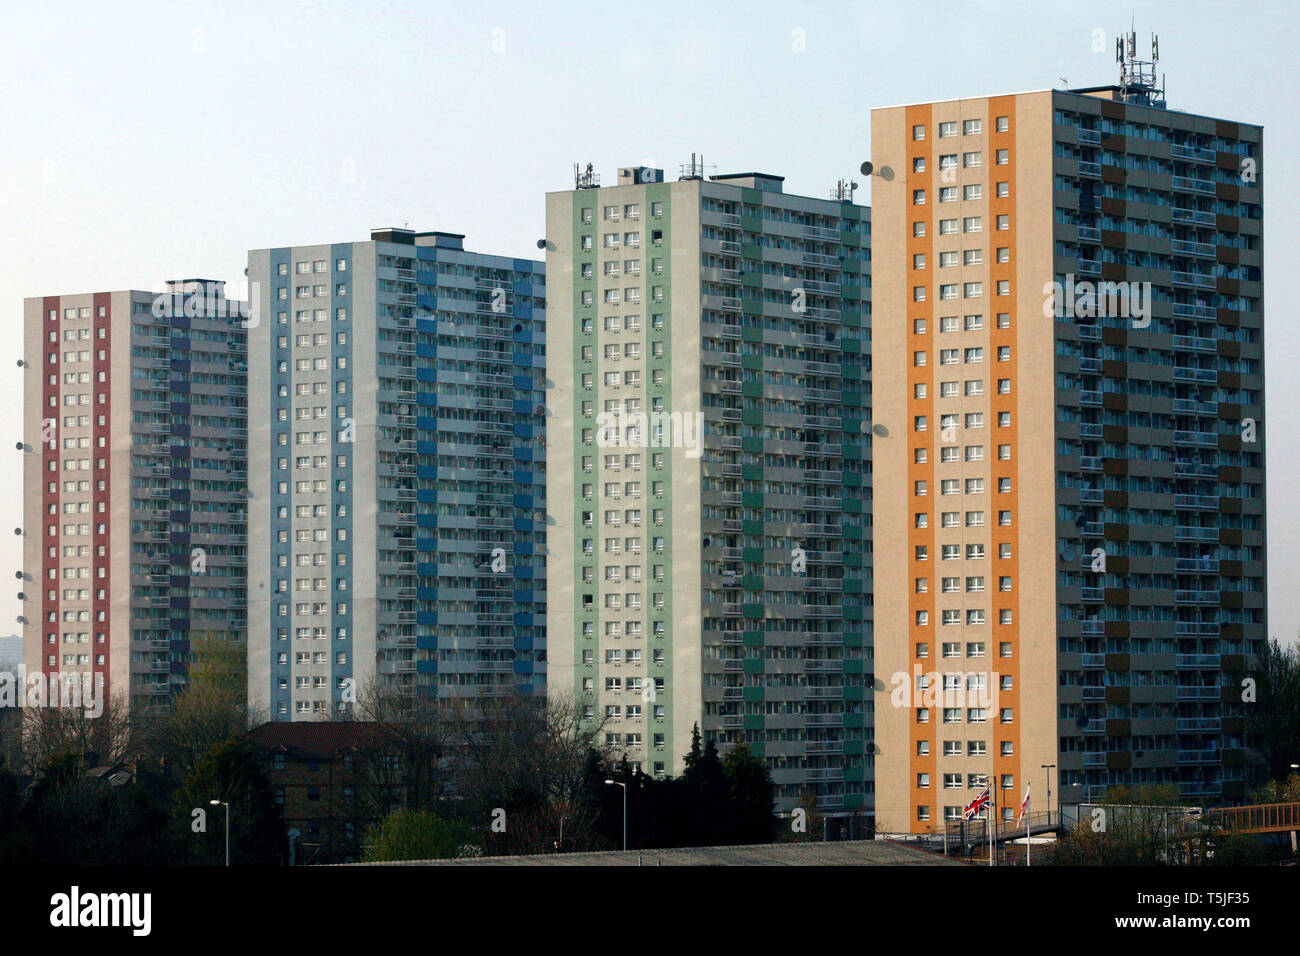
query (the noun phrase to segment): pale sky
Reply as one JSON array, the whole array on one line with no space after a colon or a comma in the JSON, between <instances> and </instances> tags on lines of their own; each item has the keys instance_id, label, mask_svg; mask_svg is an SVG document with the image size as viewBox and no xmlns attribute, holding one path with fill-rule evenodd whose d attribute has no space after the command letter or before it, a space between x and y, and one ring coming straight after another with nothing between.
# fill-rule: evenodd
<instances>
[{"instance_id":1,"label":"pale sky","mask_svg":"<svg viewBox=\"0 0 1300 956\"><path fill-rule=\"evenodd\" d=\"M1262 431L1269 475L1270 634L1291 641L1300 625L1300 590L1285 583L1300 554L1300 507L1286 489L1299 461L1297 425L1283 413L1300 403L1300 350L1283 303L1298 237L1295 5L1283 2L994 2L722 3L657 0L653 3L213 2L41 2L9 0L0 37L0 310L0 400L11 435L0 450L11 462L0 471L0 579L11 582L20 564L21 464L18 452L22 299L27 296L158 287L167 278L201 276L239 282L249 248L363 239L378 225L463 232L473 250L532 258L544 224L544 192L572 188L571 164L591 162L611 182L618 164L659 165L671 180L693 150L721 172L758 170L785 176L788 192L822 196L869 157L868 118L872 106L1115 82L1114 39L1134 19L1143 55L1155 30L1171 108L1264 125L1267 412ZM20 606L15 587L0 593L0 633L16 631Z\"/></svg>"}]
</instances>

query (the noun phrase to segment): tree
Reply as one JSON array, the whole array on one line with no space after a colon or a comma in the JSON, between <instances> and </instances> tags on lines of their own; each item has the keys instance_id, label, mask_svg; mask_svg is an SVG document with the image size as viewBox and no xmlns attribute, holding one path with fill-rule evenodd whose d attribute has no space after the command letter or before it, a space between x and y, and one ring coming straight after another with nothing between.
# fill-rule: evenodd
<instances>
[{"instance_id":1,"label":"tree","mask_svg":"<svg viewBox=\"0 0 1300 956\"><path fill-rule=\"evenodd\" d=\"M20 814L19 832L26 837L19 852L25 862L51 866L118 865L161 864L172 858L165 836L165 812L151 801L148 793L123 770L104 772L104 767L88 767L83 757L71 749L50 758L33 784Z\"/></svg>"},{"instance_id":2,"label":"tree","mask_svg":"<svg viewBox=\"0 0 1300 956\"><path fill-rule=\"evenodd\" d=\"M1197 814L1181 806L1177 785L1167 784L1130 787L1115 787L1108 789L1096 815L1086 815L1075 829L1065 834L1047 853L1047 863L1057 865L1111 865L1144 866L1184 864L1203 861L1210 830Z\"/></svg>"},{"instance_id":3,"label":"tree","mask_svg":"<svg viewBox=\"0 0 1300 956\"><path fill-rule=\"evenodd\" d=\"M1275 639L1269 641L1259 658L1254 676L1256 681L1256 700L1247 705L1247 741L1257 757L1258 772L1270 780L1282 781L1289 775L1291 765L1300 757L1300 647L1284 647Z\"/></svg>"},{"instance_id":4,"label":"tree","mask_svg":"<svg viewBox=\"0 0 1300 956\"><path fill-rule=\"evenodd\" d=\"M739 744L729 751L723 761L723 768L734 808L732 843L771 843L773 829L774 785L765 761L753 755L746 744Z\"/></svg>"},{"instance_id":5,"label":"tree","mask_svg":"<svg viewBox=\"0 0 1300 956\"><path fill-rule=\"evenodd\" d=\"M587 849L595 839L601 799L591 783L592 753L598 765L607 755L600 741L603 724L585 720L582 706L571 697L509 697L462 701L452 715L453 786L464 818L477 828L486 828L485 851L491 855L550 852L560 847ZM504 830L491 828L493 822L504 825Z\"/></svg>"},{"instance_id":6,"label":"tree","mask_svg":"<svg viewBox=\"0 0 1300 956\"><path fill-rule=\"evenodd\" d=\"M193 772L198 762L224 741L245 733L255 718L247 703L246 652L244 644L204 634L192 639L188 684L173 697L170 712L142 719L149 752L160 768L174 780L181 780Z\"/></svg>"},{"instance_id":7,"label":"tree","mask_svg":"<svg viewBox=\"0 0 1300 956\"><path fill-rule=\"evenodd\" d=\"M185 845L188 862L201 865L221 865L225 857L225 807L209 805L213 799L229 804L231 864L273 865L283 862L287 854L287 834L269 784L248 743L243 738L231 738L218 745L198 761L174 796L172 815L174 836ZM201 810L206 821L205 829L201 833L194 830L195 810Z\"/></svg>"},{"instance_id":8,"label":"tree","mask_svg":"<svg viewBox=\"0 0 1300 956\"><path fill-rule=\"evenodd\" d=\"M347 719L370 723L372 728L367 741L356 754L359 801L366 815L382 820L396 809L422 810L436 807L445 796L446 769L444 765L451 725L447 714L436 698L386 687L373 678L358 691L354 707L349 712Z\"/></svg>"},{"instance_id":9,"label":"tree","mask_svg":"<svg viewBox=\"0 0 1300 956\"><path fill-rule=\"evenodd\" d=\"M129 701L124 693L102 698L102 712L96 713L97 708L81 706L43 706L22 708L22 743L25 772L39 776L55 757L69 753L77 755L79 767L111 766L128 761L141 751L141 738L129 715Z\"/></svg>"},{"instance_id":10,"label":"tree","mask_svg":"<svg viewBox=\"0 0 1300 956\"><path fill-rule=\"evenodd\" d=\"M364 858L366 862L381 862L411 860L444 859L468 855L477 855L478 845L470 828L461 822L444 820L430 811L398 809L390 814L367 834Z\"/></svg>"}]
</instances>

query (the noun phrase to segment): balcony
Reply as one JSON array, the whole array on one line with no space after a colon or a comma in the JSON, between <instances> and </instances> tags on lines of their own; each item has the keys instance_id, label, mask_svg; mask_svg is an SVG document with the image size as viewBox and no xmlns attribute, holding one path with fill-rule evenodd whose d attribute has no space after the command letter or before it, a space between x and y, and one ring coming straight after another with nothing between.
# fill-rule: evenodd
<instances>
[{"instance_id":1,"label":"balcony","mask_svg":"<svg viewBox=\"0 0 1300 956\"><path fill-rule=\"evenodd\" d=\"M1209 541L1217 543L1219 535L1219 528L1209 527L1181 526L1176 526L1175 535L1175 540L1188 541Z\"/></svg>"},{"instance_id":2,"label":"balcony","mask_svg":"<svg viewBox=\"0 0 1300 956\"><path fill-rule=\"evenodd\" d=\"M1172 251L1176 254L1194 256L1212 259L1216 256L1215 245L1208 243L1180 240L1171 240Z\"/></svg>"},{"instance_id":3,"label":"balcony","mask_svg":"<svg viewBox=\"0 0 1300 956\"><path fill-rule=\"evenodd\" d=\"M1177 685L1176 696L1178 700L1219 700L1222 695L1222 688L1218 685L1203 686L1199 685L1181 685Z\"/></svg>"},{"instance_id":4,"label":"balcony","mask_svg":"<svg viewBox=\"0 0 1300 956\"><path fill-rule=\"evenodd\" d=\"M1180 366L1174 366L1173 371L1174 380L1210 384L1215 384L1217 380L1217 372L1212 369L1205 369Z\"/></svg>"},{"instance_id":5,"label":"balcony","mask_svg":"<svg viewBox=\"0 0 1300 956\"><path fill-rule=\"evenodd\" d=\"M1175 399L1173 403L1173 409L1175 413L1211 416L1218 416L1218 402L1205 402L1186 399Z\"/></svg>"},{"instance_id":6,"label":"balcony","mask_svg":"<svg viewBox=\"0 0 1300 956\"><path fill-rule=\"evenodd\" d=\"M1181 604L1212 605L1218 605L1221 593L1217 590L1175 590L1175 602Z\"/></svg>"},{"instance_id":7,"label":"balcony","mask_svg":"<svg viewBox=\"0 0 1300 956\"><path fill-rule=\"evenodd\" d=\"M1188 208L1172 207L1172 219L1176 222L1185 222L1213 226L1217 223L1216 215L1212 212L1197 210Z\"/></svg>"},{"instance_id":8,"label":"balcony","mask_svg":"<svg viewBox=\"0 0 1300 956\"><path fill-rule=\"evenodd\" d=\"M1174 176L1170 178L1173 190L1196 192L1211 195L1215 193L1214 183L1209 180L1180 176Z\"/></svg>"},{"instance_id":9,"label":"balcony","mask_svg":"<svg viewBox=\"0 0 1300 956\"><path fill-rule=\"evenodd\" d=\"M1180 271L1172 271L1172 281L1175 286L1182 285L1208 289L1214 289L1218 286L1214 275L1200 273Z\"/></svg>"},{"instance_id":10,"label":"balcony","mask_svg":"<svg viewBox=\"0 0 1300 956\"><path fill-rule=\"evenodd\" d=\"M1213 164L1218 158L1215 150L1197 146L1179 145L1171 145L1171 155L1176 158Z\"/></svg>"},{"instance_id":11,"label":"balcony","mask_svg":"<svg viewBox=\"0 0 1300 956\"><path fill-rule=\"evenodd\" d=\"M1217 511L1219 506L1219 500L1218 496L1205 495L1175 494L1174 499L1174 506L1178 509L1208 510Z\"/></svg>"},{"instance_id":12,"label":"balcony","mask_svg":"<svg viewBox=\"0 0 1300 956\"><path fill-rule=\"evenodd\" d=\"M1182 350L1201 351L1211 353L1217 352L1216 341L1212 338L1181 335L1174 335L1173 340L1173 349Z\"/></svg>"},{"instance_id":13,"label":"balcony","mask_svg":"<svg viewBox=\"0 0 1300 956\"><path fill-rule=\"evenodd\" d=\"M1173 316L1178 317L1212 320L1217 320L1217 310L1209 306L1184 303L1174 303L1173 308Z\"/></svg>"},{"instance_id":14,"label":"balcony","mask_svg":"<svg viewBox=\"0 0 1300 956\"><path fill-rule=\"evenodd\" d=\"M1174 444L1192 445L1211 448L1217 447L1217 433L1178 430L1174 431Z\"/></svg>"},{"instance_id":15,"label":"balcony","mask_svg":"<svg viewBox=\"0 0 1300 956\"><path fill-rule=\"evenodd\" d=\"M1180 669L1219 669L1221 664L1221 656L1217 654L1179 654L1176 658L1176 667Z\"/></svg>"}]
</instances>

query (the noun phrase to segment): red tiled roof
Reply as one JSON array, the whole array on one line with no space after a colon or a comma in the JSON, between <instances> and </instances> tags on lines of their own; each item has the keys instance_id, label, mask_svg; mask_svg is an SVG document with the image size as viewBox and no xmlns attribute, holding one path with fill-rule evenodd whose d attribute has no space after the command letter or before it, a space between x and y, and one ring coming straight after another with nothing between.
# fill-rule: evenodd
<instances>
[{"instance_id":1,"label":"red tiled roof","mask_svg":"<svg viewBox=\"0 0 1300 956\"><path fill-rule=\"evenodd\" d=\"M351 721L301 721L297 722L270 722L262 724L248 733L247 739L254 748L265 751L279 751L308 757L331 758L342 752L367 745L382 733L379 724L373 722Z\"/></svg>"}]
</instances>

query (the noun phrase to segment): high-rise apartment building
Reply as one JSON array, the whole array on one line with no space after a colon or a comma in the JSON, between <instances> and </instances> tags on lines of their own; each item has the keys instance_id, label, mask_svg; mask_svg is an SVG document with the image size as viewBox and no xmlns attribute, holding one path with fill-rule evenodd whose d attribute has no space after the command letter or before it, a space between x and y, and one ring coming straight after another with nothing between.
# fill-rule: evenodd
<instances>
[{"instance_id":1,"label":"high-rise apartment building","mask_svg":"<svg viewBox=\"0 0 1300 956\"><path fill-rule=\"evenodd\" d=\"M372 686L450 698L541 692L545 677L544 272L542 263L466 251L458 234L385 228L358 242L250 251L248 275L263 318L250 332L251 434L249 697L273 721L340 715Z\"/></svg>"},{"instance_id":2,"label":"high-rise apartment building","mask_svg":"<svg viewBox=\"0 0 1300 956\"><path fill-rule=\"evenodd\" d=\"M1261 128L1167 109L1149 74L1128 62L1123 86L955 100L873 110L871 122L875 280L875 528L877 535L877 824L883 830L923 832L956 819L992 776L1002 819L1012 816L1031 781L1037 810L1044 810L1046 786L1092 800L1114 785L1177 784L1183 798L1210 804L1243 796L1242 673L1265 637Z\"/></svg>"},{"instance_id":3,"label":"high-rise apartment building","mask_svg":"<svg viewBox=\"0 0 1300 956\"><path fill-rule=\"evenodd\" d=\"M225 298L221 282L186 280L169 284L167 292L122 291L25 299L24 480L25 667L29 673L94 675L114 698L128 697L132 713L166 709L172 693L185 682L191 639L202 634L235 641L244 639L245 572L246 306Z\"/></svg>"},{"instance_id":4,"label":"high-rise apartment building","mask_svg":"<svg viewBox=\"0 0 1300 956\"><path fill-rule=\"evenodd\" d=\"M853 203L847 184L830 200L785 194L781 177L752 173L706 177L694 160L676 183L663 182L662 171L642 167L620 170L617 184L601 188L591 168L576 173L574 189L547 196L550 456L566 465L550 472L548 600L550 694L577 697L615 754L655 776L679 773L695 725L723 751L742 742L767 761L776 785L778 809L788 810L812 793L823 811L859 810L871 804L871 668L870 262L868 209Z\"/></svg>"}]
</instances>

